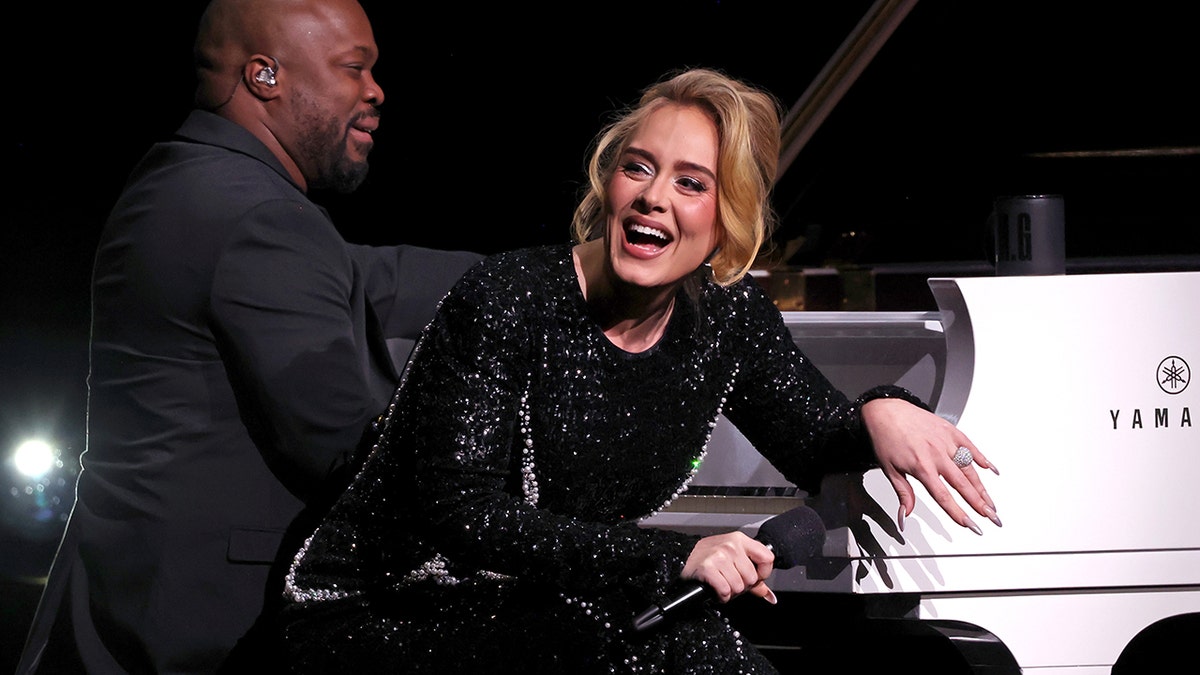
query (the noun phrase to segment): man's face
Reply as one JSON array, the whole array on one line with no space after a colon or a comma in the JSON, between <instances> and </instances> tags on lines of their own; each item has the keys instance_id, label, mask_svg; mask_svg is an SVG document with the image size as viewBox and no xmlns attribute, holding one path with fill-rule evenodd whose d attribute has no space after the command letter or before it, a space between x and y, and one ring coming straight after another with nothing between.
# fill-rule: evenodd
<instances>
[{"instance_id":1,"label":"man's face","mask_svg":"<svg viewBox=\"0 0 1200 675\"><path fill-rule=\"evenodd\" d=\"M285 147L301 169L309 188L326 188L344 192L351 192L363 182L368 169L367 156L373 145L372 134L379 124L378 106L385 96L370 72L378 56L369 20L355 0L337 0L324 3L311 12L298 14L289 26L292 37L286 58L280 57L281 75L286 77L288 85L288 121L294 130L290 141Z\"/></svg>"}]
</instances>

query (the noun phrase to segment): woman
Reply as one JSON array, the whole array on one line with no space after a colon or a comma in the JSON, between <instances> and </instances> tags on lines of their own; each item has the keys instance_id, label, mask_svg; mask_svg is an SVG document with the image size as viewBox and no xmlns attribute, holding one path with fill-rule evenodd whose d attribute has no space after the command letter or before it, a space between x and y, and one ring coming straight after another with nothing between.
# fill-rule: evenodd
<instances>
[{"instance_id":1,"label":"woman","mask_svg":"<svg viewBox=\"0 0 1200 675\"><path fill-rule=\"evenodd\" d=\"M635 632L630 619L679 579L703 581L723 602L744 592L775 602L765 582L774 560L769 548L739 532L703 537L638 527L638 520L659 510L687 487L719 415L724 414L790 481L813 490L825 473L883 468L898 490L901 520L915 505L906 474L919 478L956 522L980 532L952 496L942 477L978 512L1000 523L973 467L957 467L951 456L963 445L984 468L992 466L964 435L897 387L880 387L852 403L834 388L796 348L774 305L746 275L772 222L768 199L779 151L779 106L771 96L714 71L695 68L653 85L637 105L600 135L589 168L590 188L574 215L578 243L505 253L476 266L444 300L382 422L382 436L352 484L299 553L288 576L283 634L297 670L392 666L408 672L772 672L772 666L724 620L717 605L704 606L653 631Z\"/></svg>"}]
</instances>

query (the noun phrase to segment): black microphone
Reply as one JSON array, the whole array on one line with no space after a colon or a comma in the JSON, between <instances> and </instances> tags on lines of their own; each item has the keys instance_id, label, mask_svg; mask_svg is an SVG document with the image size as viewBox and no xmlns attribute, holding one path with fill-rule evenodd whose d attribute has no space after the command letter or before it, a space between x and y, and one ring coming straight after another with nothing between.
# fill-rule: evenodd
<instances>
[{"instance_id":1,"label":"black microphone","mask_svg":"<svg viewBox=\"0 0 1200 675\"><path fill-rule=\"evenodd\" d=\"M824 525L820 517L812 508L802 505L766 520L760 527L755 539L770 548L775 556L774 569L787 569L818 556L823 548L826 534ZM700 582L694 582L682 593L661 604L654 604L633 618L634 630L644 631L664 621L667 616L693 604L706 600L712 596L711 586Z\"/></svg>"}]
</instances>

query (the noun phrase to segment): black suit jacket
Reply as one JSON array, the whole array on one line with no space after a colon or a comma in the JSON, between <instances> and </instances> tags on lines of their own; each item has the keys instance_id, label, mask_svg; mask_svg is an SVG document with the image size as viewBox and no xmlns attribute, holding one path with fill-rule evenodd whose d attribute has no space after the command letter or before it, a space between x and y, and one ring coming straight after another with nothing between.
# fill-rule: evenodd
<instances>
[{"instance_id":1,"label":"black suit jacket","mask_svg":"<svg viewBox=\"0 0 1200 675\"><path fill-rule=\"evenodd\" d=\"M369 247L346 244L324 210L309 200L270 152L243 128L211 113L193 112L171 141L155 145L134 171L106 225L94 263L87 441L73 510L18 671L48 670L62 657L75 653L92 672L213 672L262 611L273 561L290 558L295 544L284 545L284 534L361 441L372 420L384 409L398 379L387 342L415 340L445 292L478 255L405 247Z\"/></svg>"}]
</instances>

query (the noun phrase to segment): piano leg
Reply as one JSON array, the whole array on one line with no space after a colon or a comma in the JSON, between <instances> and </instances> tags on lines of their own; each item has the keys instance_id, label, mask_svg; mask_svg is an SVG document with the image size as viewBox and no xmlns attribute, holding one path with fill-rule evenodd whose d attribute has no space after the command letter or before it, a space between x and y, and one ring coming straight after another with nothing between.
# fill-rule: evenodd
<instances>
[{"instance_id":1,"label":"piano leg","mask_svg":"<svg viewBox=\"0 0 1200 675\"><path fill-rule=\"evenodd\" d=\"M1144 673L1159 673L1172 672L1178 668L1186 668L1182 664L1195 661L1194 644L1200 633L1200 613L1189 613L1164 618L1152 624L1143 630L1128 643L1112 667L1111 675L1138 675Z\"/></svg>"}]
</instances>

